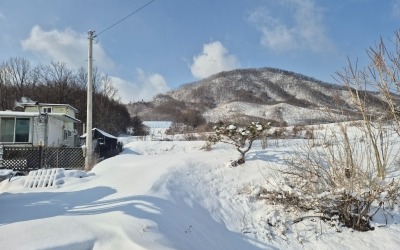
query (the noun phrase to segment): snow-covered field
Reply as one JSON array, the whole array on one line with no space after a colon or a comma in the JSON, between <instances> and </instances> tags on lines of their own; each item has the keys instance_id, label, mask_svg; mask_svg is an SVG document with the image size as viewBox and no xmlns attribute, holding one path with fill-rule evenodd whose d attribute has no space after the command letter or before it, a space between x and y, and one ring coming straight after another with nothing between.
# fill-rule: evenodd
<instances>
[{"instance_id":1,"label":"snow-covered field","mask_svg":"<svg viewBox=\"0 0 400 250\"><path fill-rule=\"evenodd\" d=\"M46 187L34 187L34 177L15 177L0 183L0 249L197 249L201 250L220 249L400 249L400 229L398 212L394 214L387 226L378 228L382 221L373 222L376 230L363 233L344 228L338 233L335 228L319 220L306 220L293 224L290 212L277 205L269 204L264 200L257 199L256 195L261 188L279 182L273 169L282 167L286 156L303 140L284 140L272 143L264 150L258 141L248 154L245 166L229 167L226 163L239 157L232 145L218 144L210 151L201 150L205 142L169 141L134 141L129 138L123 138L128 142L120 155L103 161L94 167L91 172L57 170L52 172L51 181Z\"/></svg>"},{"instance_id":2,"label":"snow-covered field","mask_svg":"<svg viewBox=\"0 0 400 250\"><path fill-rule=\"evenodd\" d=\"M221 104L214 108L206 111L203 115L207 120L207 121L216 123L220 121L234 120L240 114L245 114L249 116L256 117L263 119L268 118L277 121L285 121L288 125L292 125L300 123L304 124L308 124L312 121L327 121L332 120L332 114L330 114L325 110L313 108L306 108L295 106L285 103L281 103L273 105L269 105L243 102L230 102L228 103ZM346 120L347 117L336 114L335 118L339 120L340 119Z\"/></svg>"}]
</instances>

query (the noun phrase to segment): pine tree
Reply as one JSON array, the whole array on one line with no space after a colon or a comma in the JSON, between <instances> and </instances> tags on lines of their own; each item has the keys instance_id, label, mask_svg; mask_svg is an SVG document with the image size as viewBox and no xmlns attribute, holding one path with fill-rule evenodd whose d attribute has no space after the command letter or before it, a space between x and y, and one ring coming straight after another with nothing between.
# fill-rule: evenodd
<instances>
[{"instance_id":1,"label":"pine tree","mask_svg":"<svg viewBox=\"0 0 400 250\"><path fill-rule=\"evenodd\" d=\"M245 163L245 154L250 150L252 146L254 141L260 138L263 132L270 127L270 123L263 125L257 122L253 122L246 127L239 127L233 124L226 126L221 122L213 128L215 133L208 138L208 142L213 143L221 142L229 144L234 145L239 153L240 153L241 157L237 162L239 164Z\"/></svg>"}]
</instances>

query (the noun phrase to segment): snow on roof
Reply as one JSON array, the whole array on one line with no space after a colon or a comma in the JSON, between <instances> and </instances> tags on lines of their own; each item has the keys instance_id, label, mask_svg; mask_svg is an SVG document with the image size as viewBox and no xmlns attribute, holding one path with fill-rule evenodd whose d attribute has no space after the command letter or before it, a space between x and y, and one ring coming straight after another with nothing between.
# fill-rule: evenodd
<instances>
[{"instance_id":1,"label":"snow on roof","mask_svg":"<svg viewBox=\"0 0 400 250\"><path fill-rule=\"evenodd\" d=\"M38 117L39 115L39 113L37 112L27 112L13 111L8 110L4 111L0 111L0 116L4 117L5 116L22 117Z\"/></svg>"},{"instance_id":2,"label":"snow on roof","mask_svg":"<svg viewBox=\"0 0 400 250\"><path fill-rule=\"evenodd\" d=\"M12 111L8 110L6 111L0 111L0 117L39 117L39 112L28 112ZM56 113L47 113L48 116L65 122L69 122L80 123L81 121L77 119L66 114Z\"/></svg>"},{"instance_id":3,"label":"snow on roof","mask_svg":"<svg viewBox=\"0 0 400 250\"><path fill-rule=\"evenodd\" d=\"M117 139L118 139L118 138L108 133L97 128L93 128L92 131L98 130L97 131L99 132L103 135L110 138ZM85 135L84 133L81 137L80 135L80 138L86 138L87 134L86 132Z\"/></svg>"},{"instance_id":4,"label":"snow on roof","mask_svg":"<svg viewBox=\"0 0 400 250\"><path fill-rule=\"evenodd\" d=\"M143 124L148 127L151 128L170 128L172 123L171 121L143 121Z\"/></svg>"},{"instance_id":5,"label":"snow on roof","mask_svg":"<svg viewBox=\"0 0 400 250\"><path fill-rule=\"evenodd\" d=\"M97 128L93 128L93 130L97 130L98 131L105 136L111 138L117 139L118 138L108 133Z\"/></svg>"}]
</instances>

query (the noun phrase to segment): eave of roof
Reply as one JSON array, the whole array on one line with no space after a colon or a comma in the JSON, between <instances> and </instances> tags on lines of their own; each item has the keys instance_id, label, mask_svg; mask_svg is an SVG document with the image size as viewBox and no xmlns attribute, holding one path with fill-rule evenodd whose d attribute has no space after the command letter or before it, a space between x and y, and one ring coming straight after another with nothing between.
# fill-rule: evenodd
<instances>
[{"instance_id":1,"label":"eave of roof","mask_svg":"<svg viewBox=\"0 0 400 250\"><path fill-rule=\"evenodd\" d=\"M36 106L42 107L47 106L49 107L64 106L72 109L76 112L74 113L79 113L79 111L75 108L72 106L68 104L59 104L43 103L39 103L37 106L36 103L20 103L22 104L18 104L25 107L38 107Z\"/></svg>"},{"instance_id":2,"label":"eave of roof","mask_svg":"<svg viewBox=\"0 0 400 250\"><path fill-rule=\"evenodd\" d=\"M48 113L47 115L51 117L53 117L57 119L61 120L65 122L70 122L72 121L74 123L81 123L81 121L75 118L65 114L53 113Z\"/></svg>"},{"instance_id":3,"label":"eave of roof","mask_svg":"<svg viewBox=\"0 0 400 250\"><path fill-rule=\"evenodd\" d=\"M104 136L115 139L119 139L118 138L108 133L97 128L93 128L92 131L98 130L97 131L99 132ZM86 138L87 134L86 132L85 134L81 135L80 138Z\"/></svg>"},{"instance_id":4,"label":"eave of roof","mask_svg":"<svg viewBox=\"0 0 400 250\"><path fill-rule=\"evenodd\" d=\"M28 112L10 111L0 111L0 117L39 117L40 114L37 112ZM65 114L57 113L47 113L48 116L66 122L80 123L81 121L75 118Z\"/></svg>"}]
</instances>

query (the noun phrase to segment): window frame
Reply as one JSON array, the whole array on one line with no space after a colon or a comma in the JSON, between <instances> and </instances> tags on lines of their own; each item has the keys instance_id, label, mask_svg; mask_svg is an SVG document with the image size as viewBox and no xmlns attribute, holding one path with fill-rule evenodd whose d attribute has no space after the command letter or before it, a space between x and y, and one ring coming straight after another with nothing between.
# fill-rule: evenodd
<instances>
[{"instance_id":1,"label":"window frame","mask_svg":"<svg viewBox=\"0 0 400 250\"><path fill-rule=\"evenodd\" d=\"M42 113L52 113L52 107L42 107Z\"/></svg>"},{"instance_id":2,"label":"window frame","mask_svg":"<svg viewBox=\"0 0 400 250\"><path fill-rule=\"evenodd\" d=\"M21 144L31 143L32 137L32 119L31 117L27 117L9 116L4 116L0 117L0 130L4 128L2 127L3 119L6 119L13 120L12 141L0 141L0 143L4 143ZM27 141L22 141L24 142L18 141L16 141L17 131L17 120L28 120L28 127L27 131L28 133L28 137Z\"/></svg>"}]
</instances>

